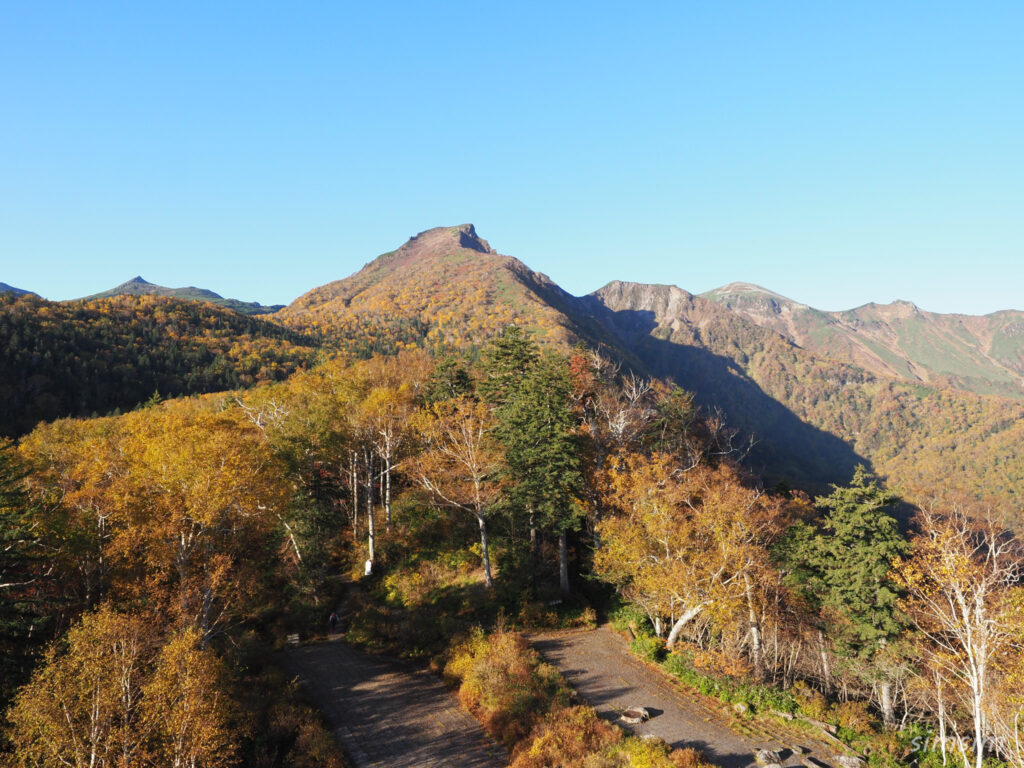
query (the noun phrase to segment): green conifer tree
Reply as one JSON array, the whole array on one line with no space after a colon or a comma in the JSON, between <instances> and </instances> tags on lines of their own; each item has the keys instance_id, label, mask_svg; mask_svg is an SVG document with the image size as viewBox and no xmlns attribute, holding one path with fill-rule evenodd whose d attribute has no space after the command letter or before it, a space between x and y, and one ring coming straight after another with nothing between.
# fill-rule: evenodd
<instances>
[{"instance_id":1,"label":"green conifer tree","mask_svg":"<svg viewBox=\"0 0 1024 768\"><path fill-rule=\"evenodd\" d=\"M820 616L821 625L840 652L861 659L879 680L881 709L887 725L893 722L891 686L879 669L880 655L906 626L897 607L901 592L891 576L893 563L908 551L908 545L891 510L899 498L887 490L862 466L858 466L851 484L846 487L835 486L832 495L816 498L816 506L826 514L817 524L797 523L775 548L775 558L788 571L785 583Z\"/></svg>"},{"instance_id":2,"label":"green conifer tree","mask_svg":"<svg viewBox=\"0 0 1024 768\"><path fill-rule=\"evenodd\" d=\"M505 447L507 468L512 484L509 496L514 505L531 516L531 527L538 527L557 536L559 541L559 586L564 595L569 592L567 534L578 526L582 511L578 501L581 489L580 447L576 438L570 400L571 386L566 360L550 352L535 358L529 368L507 383L496 411L498 424L497 436Z\"/></svg>"}]
</instances>

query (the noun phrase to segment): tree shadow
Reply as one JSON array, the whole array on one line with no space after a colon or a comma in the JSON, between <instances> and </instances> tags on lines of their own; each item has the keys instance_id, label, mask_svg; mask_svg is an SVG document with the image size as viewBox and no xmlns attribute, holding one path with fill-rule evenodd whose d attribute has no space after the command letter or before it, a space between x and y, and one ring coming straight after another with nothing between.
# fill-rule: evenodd
<instances>
[{"instance_id":1,"label":"tree shadow","mask_svg":"<svg viewBox=\"0 0 1024 768\"><path fill-rule=\"evenodd\" d=\"M593 344L615 340L624 365L640 373L665 379L694 394L696 403L707 413L722 412L728 426L739 431L736 444L753 438L754 444L747 453L744 462L748 468L771 484L782 483L816 492L827 492L829 484L846 484L859 463L871 469L871 463L840 438L804 421L788 407L763 390L733 358L693 345L658 337L652 334L668 335L669 329L659 328L653 310L611 310L594 297L575 299L576 311L573 316L581 321L574 330ZM745 354L738 345L736 355L741 358Z\"/></svg>"}]
</instances>

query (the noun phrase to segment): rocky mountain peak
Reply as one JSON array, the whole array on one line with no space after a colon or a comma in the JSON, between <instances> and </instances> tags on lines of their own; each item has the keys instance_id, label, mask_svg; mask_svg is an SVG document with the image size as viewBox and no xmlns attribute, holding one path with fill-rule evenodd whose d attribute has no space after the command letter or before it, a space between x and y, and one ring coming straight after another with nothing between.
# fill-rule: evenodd
<instances>
[{"instance_id":1,"label":"rocky mountain peak","mask_svg":"<svg viewBox=\"0 0 1024 768\"><path fill-rule=\"evenodd\" d=\"M737 305L745 305L766 304L777 308L783 306L802 306L787 297L758 285L744 282L734 282L699 295L705 298L730 306Z\"/></svg>"},{"instance_id":2,"label":"rocky mountain peak","mask_svg":"<svg viewBox=\"0 0 1024 768\"><path fill-rule=\"evenodd\" d=\"M449 247L454 244L461 248L489 254L495 253L487 241L481 238L477 233L472 222L452 227L441 227L429 229L412 236L400 250L417 249L429 250L438 247Z\"/></svg>"},{"instance_id":3,"label":"rocky mountain peak","mask_svg":"<svg viewBox=\"0 0 1024 768\"><path fill-rule=\"evenodd\" d=\"M147 281L141 276L136 276L123 283L113 290L135 288L143 288L153 286L155 285Z\"/></svg>"}]
</instances>

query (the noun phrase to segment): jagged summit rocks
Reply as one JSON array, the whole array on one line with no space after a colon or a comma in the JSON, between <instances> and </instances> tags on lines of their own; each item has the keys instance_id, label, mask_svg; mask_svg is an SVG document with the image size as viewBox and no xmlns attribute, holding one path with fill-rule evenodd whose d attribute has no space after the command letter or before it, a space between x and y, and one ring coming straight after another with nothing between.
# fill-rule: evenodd
<instances>
[{"instance_id":1,"label":"jagged summit rocks","mask_svg":"<svg viewBox=\"0 0 1024 768\"><path fill-rule=\"evenodd\" d=\"M404 247L419 246L417 247L431 248L444 241L448 238L453 238L457 240L459 247L484 253L492 254L496 252L492 249L487 241L479 237L473 224L469 223L453 227L443 227L429 229L412 236Z\"/></svg>"}]
</instances>

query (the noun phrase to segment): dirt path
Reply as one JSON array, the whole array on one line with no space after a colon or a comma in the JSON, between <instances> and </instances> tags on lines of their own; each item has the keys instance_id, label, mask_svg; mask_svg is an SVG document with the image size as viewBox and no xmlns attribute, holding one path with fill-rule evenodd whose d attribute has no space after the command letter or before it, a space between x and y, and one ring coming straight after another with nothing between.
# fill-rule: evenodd
<instances>
[{"instance_id":1,"label":"dirt path","mask_svg":"<svg viewBox=\"0 0 1024 768\"><path fill-rule=\"evenodd\" d=\"M780 750L785 765L800 766L804 757L813 756L822 764L832 765L832 750L797 730L781 726L771 732L757 722L741 720L723 712L724 705L685 688L637 659L629 650L624 639L605 626L594 630L575 630L535 635L530 640L544 658L558 668L569 683L603 717L615 720L623 709L639 705L648 709L652 719L638 726L626 726L638 733L658 736L674 747L695 747L701 749L711 761L726 768L744 768L754 764L754 749L767 748ZM792 748L798 745L810 751L800 755Z\"/></svg>"},{"instance_id":2,"label":"dirt path","mask_svg":"<svg viewBox=\"0 0 1024 768\"><path fill-rule=\"evenodd\" d=\"M283 655L282 664L289 672L299 676L310 696L322 712L356 768L499 768L508 762L504 752L488 739L477 722L463 711L439 679L418 666L357 651L333 635L331 641L287 650Z\"/></svg>"}]
</instances>

